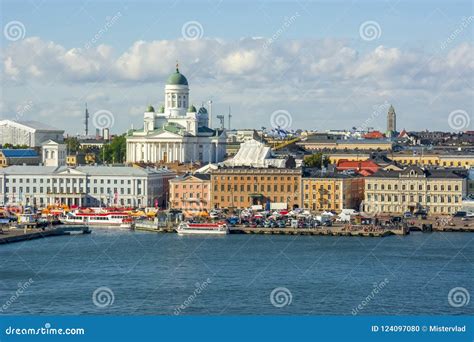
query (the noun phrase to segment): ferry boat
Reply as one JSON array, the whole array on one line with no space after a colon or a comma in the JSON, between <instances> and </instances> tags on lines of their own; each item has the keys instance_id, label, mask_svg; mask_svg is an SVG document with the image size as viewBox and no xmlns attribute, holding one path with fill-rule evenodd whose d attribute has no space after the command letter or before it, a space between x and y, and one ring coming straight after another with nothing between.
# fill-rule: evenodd
<instances>
[{"instance_id":1,"label":"ferry boat","mask_svg":"<svg viewBox=\"0 0 474 342\"><path fill-rule=\"evenodd\" d=\"M69 224L77 224L95 226L117 226L123 228L131 228L133 224L129 214L124 212L85 212L77 211L67 213L62 219L63 222Z\"/></svg>"},{"instance_id":2,"label":"ferry boat","mask_svg":"<svg viewBox=\"0 0 474 342\"><path fill-rule=\"evenodd\" d=\"M179 224L178 228L176 228L176 232L180 235L191 234L205 234L220 235L224 235L229 234L229 229L225 223L195 223L183 222Z\"/></svg>"}]
</instances>

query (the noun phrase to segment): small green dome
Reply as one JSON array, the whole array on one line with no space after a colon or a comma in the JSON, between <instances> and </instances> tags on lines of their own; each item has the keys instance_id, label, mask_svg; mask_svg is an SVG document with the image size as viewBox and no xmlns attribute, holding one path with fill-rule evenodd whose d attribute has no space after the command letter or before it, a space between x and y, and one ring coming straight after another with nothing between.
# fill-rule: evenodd
<instances>
[{"instance_id":1,"label":"small green dome","mask_svg":"<svg viewBox=\"0 0 474 342\"><path fill-rule=\"evenodd\" d=\"M167 84L170 85L188 85L188 82L185 76L180 73L178 68L176 68L176 72L172 74L168 77Z\"/></svg>"},{"instance_id":2,"label":"small green dome","mask_svg":"<svg viewBox=\"0 0 474 342\"><path fill-rule=\"evenodd\" d=\"M189 113L195 113L196 111L196 109L194 105L193 105L189 106L189 107L187 111Z\"/></svg>"},{"instance_id":3,"label":"small green dome","mask_svg":"<svg viewBox=\"0 0 474 342\"><path fill-rule=\"evenodd\" d=\"M148 106L146 111L149 112L155 112L155 110L153 106L150 105Z\"/></svg>"},{"instance_id":4,"label":"small green dome","mask_svg":"<svg viewBox=\"0 0 474 342\"><path fill-rule=\"evenodd\" d=\"M159 108L159 109L158 113L164 113L165 112L165 108L162 104Z\"/></svg>"},{"instance_id":5,"label":"small green dome","mask_svg":"<svg viewBox=\"0 0 474 342\"><path fill-rule=\"evenodd\" d=\"M208 113L206 108L205 107L201 107L198 112L200 114L206 114Z\"/></svg>"}]
</instances>

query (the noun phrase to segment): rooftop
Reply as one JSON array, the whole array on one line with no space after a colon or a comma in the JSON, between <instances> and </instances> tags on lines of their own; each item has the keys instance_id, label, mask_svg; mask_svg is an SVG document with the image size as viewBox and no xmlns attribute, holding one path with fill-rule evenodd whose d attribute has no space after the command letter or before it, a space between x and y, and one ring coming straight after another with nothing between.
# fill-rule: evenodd
<instances>
[{"instance_id":1,"label":"rooftop","mask_svg":"<svg viewBox=\"0 0 474 342\"><path fill-rule=\"evenodd\" d=\"M38 153L35 150L31 149L1 149L0 151L5 157L10 158L33 157L38 157Z\"/></svg>"},{"instance_id":2,"label":"rooftop","mask_svg":"<svg viewBox=\"0 0 474 342\"><path fill-rule=\"evenodd\" d=\"M13 175L44 175L59 174L64 172L71 173L85 174L95 176L126 176L130 177L145 176L152 174L168 173L172 171L166 169L144 168L121 166L79 166L74 168L70 168L65 166L56 167L52 166L33 166L15 165L0 169L0 174Z\"/></svg>"}]
</instances>

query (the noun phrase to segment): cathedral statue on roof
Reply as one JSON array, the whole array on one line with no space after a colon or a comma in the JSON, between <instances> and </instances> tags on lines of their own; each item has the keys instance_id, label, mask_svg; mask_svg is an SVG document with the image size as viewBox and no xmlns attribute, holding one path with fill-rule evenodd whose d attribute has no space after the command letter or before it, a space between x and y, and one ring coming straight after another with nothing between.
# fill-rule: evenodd
<instances>
[{"instance_id":1,"label":"cathedral statue on roof","mask_svg":"<svg viewBox=\"0 0 474 342\"><path fill-rule=\"evenodd\" d=\"M127 163L141 162L154 163L181 162L186 163L190 162L213 163L223 161L226 150L226 134L225 129L213 129L209 127L209 115L207 109L203 106L198 110L191 103L189 99L189 86L186 77L181 74L177 64L175 72L170 75L166 83L164 105L158 106L158 112L152 105L148 106L144 115L143 130L131 130L127 136Z\"/></svg>"}]
</instances>

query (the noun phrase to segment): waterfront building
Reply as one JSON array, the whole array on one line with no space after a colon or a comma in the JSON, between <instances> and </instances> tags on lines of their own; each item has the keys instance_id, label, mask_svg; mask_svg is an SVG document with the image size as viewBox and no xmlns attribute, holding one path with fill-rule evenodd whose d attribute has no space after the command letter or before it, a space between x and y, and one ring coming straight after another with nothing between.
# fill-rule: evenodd
<instances>
[{"instance_id":1,"label":"waterfront building","mask_svg":"<svg viewBox=\"0 0 474 342\"><path fill-rule=\"evenodd\" d=\"M462 204L462 200L466 195L467 190L465 173L447 169L427 169L416 166L410 166L401 171L392 171L380 170L374 174L365 178L365 188L364 211L371 213L383 212L386 213L401 214L408 211L415 212L418 210L425 210L430 214L452 214L461 209Z\"/></svg>"},{"instance_id":2,"label":"waterfront building","mask_svg":"<svg viewBox=\"0 0 474 342\"><path fill-rule=\"evenodd\" d=\"M9 166L14 165L38 165L40 162L40 158L37 152L33 149L0 149L0 168Z\"/></svg>"},{"instance_id":3,"label":"waterfront building","mask_svg":"<svg viewBox=\"0 0 474 342\"><path fill-rule=\"evenodd\" d=\"M210 170L211 178L212 196L212 200L211 204L212 208L226 208L241 209L256 205L266 208L292 208L301 206L301 185L302 169L296 166L290 161L286 167L257 167L239 166L231 167L223 166Z\"/></svg>"},{"instance_id":4,"label":"waterfront building","mask_svg":"<svg viewBox=\"0 0 474 342\"><path fill-rule=\"evenodd\" d=\"M194 216L204 211L208 212L211 208L211 179L210 174L194 173L196 174L187 174L170 180L169 208L181 210L185 216Z\"/></svg>"},{"instance_id":5,"label":"waterfront building","mask_svg":"<svg viewBox=\"0 0 474 342\"><path fill-rule=\"evenodd\" d=\"M175 177L175 173L165 169L128 167L122 166L80 166L73 168L62 166L58 167L52 166L10 166L0 170L0 205L18 203L39 206L45 206L49 204L62 204L84 206L101 206L112 205L140 207L155 206L165 207L166 203L168 190L168 180Z\"/></svg>"},{"instance_id":6,"label":"waterfront building","mask_svg":"<svg viewBox=\"0 0 474 342\"><path fill-rule=\"evenodd\" d=\"M213 129L209 127L209 113L203 105L198 111L190 102L188 81L177 67L175 72L169 76L165 89L165 100L156 113L153 106L149 106L144 114L144 122L143 129L130 131L127 137L127 155L126 159L128 163L136 163L143 162L147 163L190 162L215 163L223 160L226 152L226 134L225 129Z\"/></svg>"},{"instance_id":7,"label":"waterfront building","mask_svg":"<svg viewBox=\"0 0 474 342\"><path fill-rule=\"evenodd\" d=\"M64 131L53 127L46 124L35 121L24 121L4 120L0 120L0 145L10 144L13 145L24 145L30 147L39 147L44 142L51 139L55 141L62 142L63 140Z\"/></svg>"},{"instance_id":8,"label":"waterfront building","mask_svg":"<svg viewBox=\"0 0 474 342\"><path fill-rule=\"evenodd\" d=\"M364 178L356 173L347 171L343 172L329 172L325 170L305 169L303 173L303 177L302 181L303 187L303 207L312 211L320 212L327 211L341 212L342 209L359 209L360 204L364 198Z\"/></svg>"}]
</instances>

